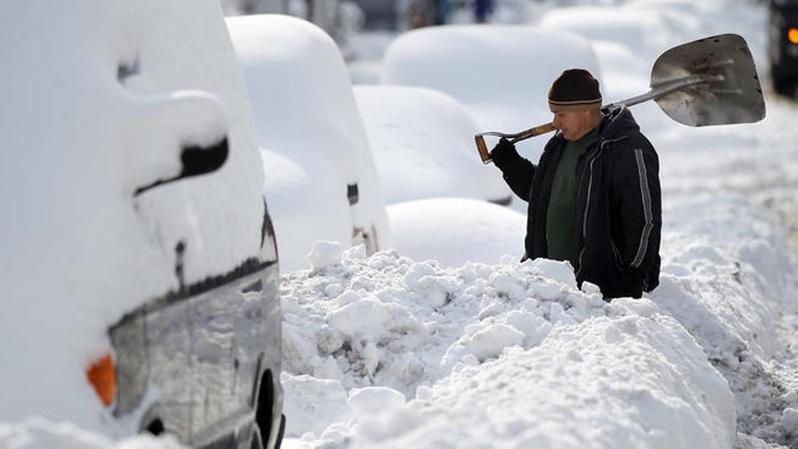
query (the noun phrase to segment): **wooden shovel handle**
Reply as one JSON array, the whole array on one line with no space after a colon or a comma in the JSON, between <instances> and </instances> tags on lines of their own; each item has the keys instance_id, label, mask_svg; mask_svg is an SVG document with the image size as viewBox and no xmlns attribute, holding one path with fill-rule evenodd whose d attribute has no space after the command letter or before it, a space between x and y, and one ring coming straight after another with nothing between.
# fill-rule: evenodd
<instances>
[{"instance_id":1,"label":"wooden shovel handle","mask_svg":"<svg viewBox=\"0 0 798 449\"><path fill-rule=\"evenodd\" d=\"M546 123L548 124L539 125L526 130L522 131L518 133L510 140L513 144L529 138L555 131L555 129L552 123Z\"/></svg>"},{"instance_id":2,"label":"wooden shovel handle","mask_svg":"<svg viewBox=\"0 0 798 449\"><path fill-rule=\"evenodd\" d=\"M496 132L488 132L475 135L475 141L477 149L483 164L491 163L491 156L484 139L486 135L506 138L512 143L516 143L529 138L550 132L556 130L551 122L547 124L539 125L514 134L508 134Z\"/></svg>"}]
</instances>

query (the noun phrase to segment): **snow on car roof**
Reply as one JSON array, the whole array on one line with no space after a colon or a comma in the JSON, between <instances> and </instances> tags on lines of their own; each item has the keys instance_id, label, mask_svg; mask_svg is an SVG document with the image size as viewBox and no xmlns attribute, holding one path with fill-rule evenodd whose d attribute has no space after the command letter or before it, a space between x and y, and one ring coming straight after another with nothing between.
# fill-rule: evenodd
<instances>
[{"instance_id":1,"label":"snow on car roof","mask_svg":"<svg viewBox=\"0 0 798 449\"><path fill-rule=\"evenodd\" d=\"M355 86L355 93L361 115L372 147L377 168L388 204L417 199L444 196L470 198L486 200L501 200L509 197L510 193L496 170L492 167L485 167L480 160L474 146L473 135L479 132L474 122L462 106L451 97L441 92L425 88L383 85L379 86Z\"/></svg>"},{"instance_id":2,"label":"snow on car roof","mask_svg":"<svg viewBox=\"0 0 798 449\"><path fill-rule=\"evenodd\" d=\"M572 31L592 41L597 40L615 42L620 43L630 48L640 58L649 59L670 46L676 43L662 15L653 11L631 8L604 6L579 6L581 7L561 8L549 10L538 22L540 27Z\"/></svg>"},{"instance_id":3,"label":"snow on car roof","mask_svg":"<svg viewBox=\"0 0 798 449\"><path fill-rule=\"evenodd\" d=\"M598 63L589 42L579 36L563 31L544 30L530 26L498 25L458 25L415 30L400 35L386 51L383 82L387 84L410 85L433 88L445 92L460 101L474 118L482 131L498 131L515 132L552 120L547 104L547 94L552 81L565 69L576 67L585 68L601 80ZM522 147L536 147L525 142Z\"/></svg>"},{"instance_id":4,"label":"snow on car roof","mask_svg":"<svg viewBox=\"0 0 798 449\"><path fill-rule=\"evenodd\" d=\"M442 266L458 267L468 262L499 263L507 256L511 262L520 260L523 254L523 243L526 220L526 216L509 208L477 200L460 198L430 198L394 204L387 207L393 232L394 242L393 247L402 255L410 257L415 260L438 260Z\"/></svg>"}]
</instances>

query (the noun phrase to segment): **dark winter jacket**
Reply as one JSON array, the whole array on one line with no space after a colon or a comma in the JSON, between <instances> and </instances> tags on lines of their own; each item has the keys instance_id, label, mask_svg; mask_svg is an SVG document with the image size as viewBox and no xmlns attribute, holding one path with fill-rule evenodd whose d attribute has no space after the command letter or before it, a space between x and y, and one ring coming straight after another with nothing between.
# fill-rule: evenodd
<instances>
[{"instance_id":1,"label":"dark winter jacket","mask_svg":"<svg viewBox=\"0 0 798 449\"><path fill-rule=\"evenodd\" d=\"M660 264L661 197L658 156L650 142L641 133L631 113L626 107L618 106L604 112L597 138L587 146L577 163L576 235L570 261L574 268L578 283L589 281L599 286L605 298L627 296L640 297L643 291L650 291L658 285ZM547 144L537 166L519 155L512 146L494 150L491 156L496 166L502 170L505 181L519 197L529 202L525 246L527 257L534 258L547 257L546 224L547 209L554 173L566 142L559 131Z\"/></svg>"}]
</instances>

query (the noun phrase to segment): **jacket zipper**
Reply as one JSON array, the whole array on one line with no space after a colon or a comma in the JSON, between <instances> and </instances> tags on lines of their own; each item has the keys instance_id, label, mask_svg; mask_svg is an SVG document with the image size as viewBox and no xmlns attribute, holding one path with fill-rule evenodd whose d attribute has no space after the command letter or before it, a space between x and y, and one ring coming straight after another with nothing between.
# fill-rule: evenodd
<instances>
[{"instance_id":1,"label":"jacket zipper","mask_svg":"<svg viewBox=\"0 0 798 449\"><path fill-rule=\"evenodd\" d=\"M625 136L615 139L602 141L595 156L592 157L588 165L589 169L588 188L585 205L585 210L583 215L582 234L583 244L578 257L579 263L579 268L574 276L578 279L582 271L584 265L583 260L587 230L587 221L590 204L590 199L592 191L593 175L593 170L594 164L608 143L616 142L624 139L627 137Z\"/></svg>"}]
</instances>

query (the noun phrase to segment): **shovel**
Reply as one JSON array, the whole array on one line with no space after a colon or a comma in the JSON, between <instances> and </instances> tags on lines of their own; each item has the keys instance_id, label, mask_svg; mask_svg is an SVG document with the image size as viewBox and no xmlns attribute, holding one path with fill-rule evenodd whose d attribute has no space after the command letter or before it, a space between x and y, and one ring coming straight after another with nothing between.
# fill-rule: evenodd
<instances>
[{"instance_id":1,"label":"shovel","mask_svg":"<svg viewBox=\"0 0 798 449\"><path fill-rule=\"evenodd\" d=\"M629 107L653 99L670 118L682 124L693 127L757 122L765 117L765 106L761 88L749 47L741 36L734 34L723 34L686 43L670 49L659 56L652 69L650 90L644 94L613 103L606 106L623 105ZM514 134L487 132L475 135L476 146L484 164L490 163L491 158L483 136L503 137L514 143L555 130L551 122L530 128Z\"/></svg>"}]
</instances>

